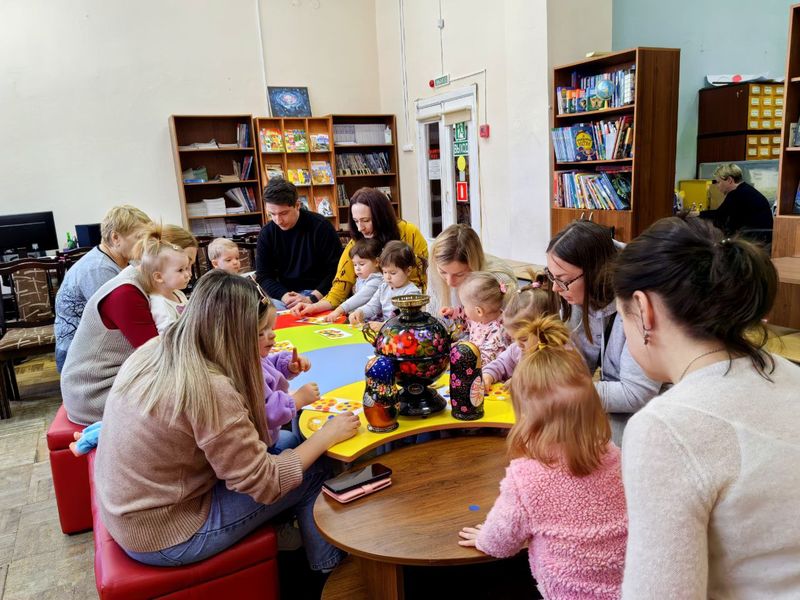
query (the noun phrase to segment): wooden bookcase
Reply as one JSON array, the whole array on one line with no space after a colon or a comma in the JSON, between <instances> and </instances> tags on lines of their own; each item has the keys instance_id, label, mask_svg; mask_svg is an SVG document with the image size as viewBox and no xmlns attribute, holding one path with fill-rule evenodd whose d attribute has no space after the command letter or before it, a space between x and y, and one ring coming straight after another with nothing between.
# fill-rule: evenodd
<instances>
[{"instance_id":1,"label":"wooden bookcase","mask_svg":"<svg viewBox=\"0 0 800 600\"><path fill-rule=\"evenodd\" d=\"M551 230L554 235L571 222L582 217L615 229L615 238L627 243L655 221L672 214L675 166L680 49L672 49L639 47L556 67L553 73L553 127L562 127L631 115L633 119L632 158L575 162L556 162L554 153L551 175L553 182L560 172L576 170L590 172L604 166L631 168L631 187L630 210L598 210L557 207L554 191L551 206ZM579 77L613 72L635 66L633 102L619 107L558 115L558 87L570 87L574 73Z\"/></svg>"},{"instance_id":2,"label":"wooden bookcase","mask_svg":"<svg viewBox=\"0 0 800 600\"><path fill-rule=\"evenodd\" d=\"M251 115L207 115L197 116L171 115L169 120L172 148L184 225L198 235L213 234L204 227L212 219L224 219L230 230L225 235L235 234L234 226L251 226L253 230L263 225L263 208L260 200L257 159ZM195 211L203 201L223 197L227 191L237 187L251 190L255 209L237 214L219 214L198 216ZM233 162L242 163L247 156L252 160L249 176L245 180L231 181L213 181L217 176L234 174ZM201 183L184 183L183 171L205 167L209 181ZM236 144L238 130L241 125L248 125L247 138L235 147L189 147L195 144L207 145L213 140L222 145ZM235 204L229 200L226 204L229 211Z\"/></svg>"},{"instance_id":3,"label":"wooden bookcase","mask_svg":"<svg viewBox=\"0 0 800 600\"><path fill-rule=\"evenodd\" d=\"M339 173L334 165L334 172L337 186L338 210L340 229L347 229L349 214L349 199L355 191L363 187L379 187L388 188L390 200L399 219L401 216L400 183L398 168L398 160L396 119L393 115L339 114L330 115L334 132L333 139L335 156L345 158L349 155L361 155L377 153L385 153L390 171L388 173L347 175ZM376 130L389 131L380 139L369 139L367 144L361 140L361 134L354 132L357 139L352 139L350 135L337 137L335 132L337 127L346 125L363 126L374 126Z\"/></svg>"},{"instance_id":4,"label":"wooden bookcase","mask_svg":"<svg viewBox=\"0 0 800 600\"><path fill-rule=\"evenodd\" d=\"M335 163L333 149L333 135L330 117L287 118L271 117L258 117L253 120L254 131L258 143L259 169L262 195L269 180L269 166L273 165L281 169L286 180L290 180L289 171L303 169L308 173L309 178L307 183L293 182L297 188L300 201L311 211L321 212L320 208L326 199L330 207L331 214L327 216L335 228L339 229L339 221L335 180L331 177L330 183L315 183L311 180L312 163L328 163L332 177L335 172ZM291 151L287 148L287 131L291 136L293 131L304 131L307 149ZM279 151L269 151L264 143L263 132L280 132L283 145L283 149ZM326 135L328 140L328 149L315 149L312 145L312 136ZM268 220L266 211L264 217Z\"/></svg>"}]
</instances>

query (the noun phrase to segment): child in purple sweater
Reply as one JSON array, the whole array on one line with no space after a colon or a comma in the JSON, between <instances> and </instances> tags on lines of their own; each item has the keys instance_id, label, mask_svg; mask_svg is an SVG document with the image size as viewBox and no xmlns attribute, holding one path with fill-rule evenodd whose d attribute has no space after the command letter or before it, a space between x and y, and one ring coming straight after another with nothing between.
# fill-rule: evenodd
<instances>
[{"instance_id":1,"label":"child in purple sweater","mask_svg":"<svg viewBox=\"0 0 800 600\"><path fill-rule=\"evenodd\" d=\"M492 361L484 364L483 369L484 386L488 389L493 383L509 381L525 350L530 324L539 317L550 314L559 315L560 302L558 295L549 288L549 283L544 275L534 275L532 283L512 293L504 310L504 327L506 331L515 341L511 344Z\"/></svg>"},{"instance_id":2,"label":"child in purple sweater","mask_svg":"<svg viewBox=\"0 0 800 600\"><path fill-rule=\"evenodd\" d=\"M627 537L627 518L619 449L611 442L610 425L581 354L569 345L569 331L556 315L549 315L532 322L527 348L511 380L512 400L517 421L508 436L509 455L512 460L500 485L500 493L483 524L461 529L459 545L474 546L482 552L500 558L513 556L527 544L531 570L543 597L549 600L610 600L620 598Z\"/></svg>"},{"instance_id":3,"label":"child in purple sweater","mask_svg":"<svg viewBox=\"0 0 800 600\"><path fill-rule=\"evenodd\" d=\"M285 424L293 421L299 409L319 399L319 390L316 383L308 383L289 394L289 380L301 373L309 370L311 365L307 358L298 355L296 348L291 352L287 351L269 354L275 342L274 328L277 314L275 307L271 303L263 302L259 306L259 351L264 379L265 411L269 434L269 453L278 454L283 450L297 447L300 442L299 434L280 428Z\"/></svg>"}]
</instances>

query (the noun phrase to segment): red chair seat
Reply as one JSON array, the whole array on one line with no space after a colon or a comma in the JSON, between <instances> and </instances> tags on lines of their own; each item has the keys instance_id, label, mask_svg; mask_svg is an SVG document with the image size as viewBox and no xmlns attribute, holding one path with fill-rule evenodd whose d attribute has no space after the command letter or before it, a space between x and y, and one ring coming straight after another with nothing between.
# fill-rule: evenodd
<instances>
[{"instance_id":1,"label":"red chair seat","mask_svg":"<svg viewBox=\"0 0 800 600\"><path fill-rule=\"evenodd\" d=\"M95 574L98 593L103 600L124 600L146 598L190 599L229 597L245 599L277 600L279 596L277 557L277 541L273 528L268 525L257 530L227 550L204 561L180 567L155 567L142 564L130 558L113 539L101 521L92 496L95 549ZM89 478L92 482L94 451L89 456Z\"/></svg>"},{"instance_id":2,"label":"red chair seat","mask_svg":"<svg viewBox=\"0 0 800 600\"><path fill-rule=\"evenodd\" d=\"M50 464L61 529L66 534L72 534L92 529L89 482L86 456L76 457L69 449L69 445L74 439L74 433L82 431L84 426L73 423L68 419L63 404L59 409L47 432L47 443L49 450Z\"/></svg>"}]
</instances>

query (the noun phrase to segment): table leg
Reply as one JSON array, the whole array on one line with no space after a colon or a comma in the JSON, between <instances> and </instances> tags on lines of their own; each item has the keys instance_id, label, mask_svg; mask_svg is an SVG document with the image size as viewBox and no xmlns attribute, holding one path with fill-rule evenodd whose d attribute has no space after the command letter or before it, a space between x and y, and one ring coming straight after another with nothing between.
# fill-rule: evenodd
<instances>
[{"instance_id":1,"label":"table leg","mask_svg":"<svg viewBox=\"0 0 800 600\"><path fill-rule=\"evenodd\" d=\"M404 600L404 592L403 569L401 565L375 561L358 557L363 580L370 600Z\"/></svg>"}]
</instances>

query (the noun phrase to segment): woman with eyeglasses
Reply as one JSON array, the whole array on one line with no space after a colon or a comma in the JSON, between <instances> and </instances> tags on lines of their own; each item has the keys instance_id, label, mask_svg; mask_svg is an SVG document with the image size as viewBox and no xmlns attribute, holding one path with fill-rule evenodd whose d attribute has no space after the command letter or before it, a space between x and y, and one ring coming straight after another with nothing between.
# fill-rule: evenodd
<instances>
[{"instance_id":1,"label":"woman with eyeglasses","mask_svg":"<svg viewBox=\"0 0 800 600\"><path fill-rule=\"evenodd\" d=\"M661 384L647 377L628 351L622 320L617 313L609 268L610 262L617 256L618 250L608 228L589 221L577 221L570 224L550 240L547 250L547 266L545 273L562 300L562 316L569 325L573 342L581 352L591 372L600 369L600 376L595 385L611 424L613 440L620 447L625 425L629 418L659 392Z\"/></svg>"}]
</instances>

